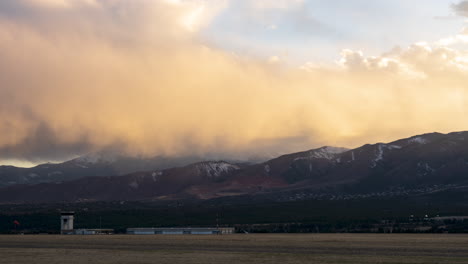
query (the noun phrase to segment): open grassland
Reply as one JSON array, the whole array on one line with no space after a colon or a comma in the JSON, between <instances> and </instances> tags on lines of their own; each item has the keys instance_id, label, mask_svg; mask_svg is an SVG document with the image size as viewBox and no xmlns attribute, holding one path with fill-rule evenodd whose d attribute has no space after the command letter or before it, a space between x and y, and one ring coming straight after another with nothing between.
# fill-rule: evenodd
<instances>
[{"instance_id":1,"label":"open grassland","mask_svg":"<svg viewBox=\"0 0 468 264\"><path fill-rule=\"evenodd\" d=\"M123 235L101 236L57 236L47 235L25 236L0 236L0 263L35 263L39 264L66 263L151 263L223 263L317 263L358 264L373 263L445 263L449 264L468 263L468 235L443 235L425 234L419 235L395 234L391 235L381 234L247 234L243 235L203 236L137 236Z\"/></svg>"}]
</instances>

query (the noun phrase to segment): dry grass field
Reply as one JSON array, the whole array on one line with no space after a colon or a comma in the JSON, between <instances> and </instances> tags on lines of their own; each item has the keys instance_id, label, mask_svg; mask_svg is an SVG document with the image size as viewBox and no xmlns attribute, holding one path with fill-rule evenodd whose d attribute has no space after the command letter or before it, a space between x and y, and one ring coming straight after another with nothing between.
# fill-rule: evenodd
<instances>
[{"instance_id":1,"label":"dry grass field","mask_svg":"<svg viewBox=\"0 0 468 264\"><path fill-rule=\"evenodd\" d=\"M168 263L172 264L183 263L279 263L283 264L294 263L313 263L322 264L335 263L339 264L430 263L445 263L449 264L468 263L468 235L429 235L339 234L248 234L244 235L202 236L137 236L123 235L101 236L53 236L47 235L25 236L0 236L0 263L34 263L38 264L69 263Z\"/></svg>"}]
</instances>

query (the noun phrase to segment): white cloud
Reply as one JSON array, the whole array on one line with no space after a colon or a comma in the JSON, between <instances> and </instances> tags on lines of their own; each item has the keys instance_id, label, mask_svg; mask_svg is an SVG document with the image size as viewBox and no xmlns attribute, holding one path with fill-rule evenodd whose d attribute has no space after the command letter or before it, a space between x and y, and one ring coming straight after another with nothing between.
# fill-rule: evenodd
<instances>
[{"instance_id":1,"label":"white cloud","mask_svg":"<svg viewBox=\"0 0 468 264\"><path fill-rule=\"evenodd\" d=\"M186 10L180 21L183 26L188 30L192 32L198 31L202 28L210 23L214 17L219 14L221 10L225 9L228 5L228 0L188 0L184 1L176 0L166 0L168 1L175 2Z\"/></svg>"},{"instance_id":2,"label":"white cloud","mask_svg":"<svg viewBox=\"0 0 468 264\"><path fill-rule=\"evenodd\" d=\"M375 56L365 57L362 51L355 51L346 49L341 52L341 59L337 61L338 66L350 71L375 71L399 75L406 78L425 78L425 74L423 72L419 72L410 65L403 62L396 56Z\"/></svg>"},{"instance_id":3,"label":"white cloud","mask_svg":"<svg viewBox=\"0 0 468 264\"><path fill-rule=\"evenodd\" d=\"M434 44L441 46L450 46L460 44L468 44L468 28L463 28L457 35L448 37L441 39L437 42Z\"/></svg>"},{"instance_id":4,"label":"white cloud","mask_svg":"<svg viewBox=\"0 0 468 264\"><path fill-rule=\"evenodd\" d=\"M397 75L408 78L423 79L440 74L457 72L464 73L468 73L468 53L447 47L456 43L468 43L465 35L459 34L457 39L450 38L446 38L432 44L425 42L416 43L405 49L397 48L387 53L377 56L364 56L364 52L346 49L341 52L341 58L337 61L337 65L341 68L350 71L361 71L380 72ZM311 69L312 63L307 63L301 68L306 69Z\"/></svg>"},{"instance_id":5,"label":"white cloud","mask_svg":"<svg viewBox=\"0 0 468 264\"><path fill-rule=\"evenodd\" d=\"M250 1L251 6L256 9L289 9L296 8L299 6L303 5L305 2L305 0L253 0L255 1Z\"/></svg>"}]
</instances>

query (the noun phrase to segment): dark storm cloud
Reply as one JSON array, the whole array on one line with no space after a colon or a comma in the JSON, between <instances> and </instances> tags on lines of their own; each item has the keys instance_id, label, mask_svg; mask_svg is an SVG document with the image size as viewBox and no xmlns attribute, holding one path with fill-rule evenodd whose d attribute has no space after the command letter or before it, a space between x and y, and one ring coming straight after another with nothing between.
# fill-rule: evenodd
<instances>
[{"instance_id":1,"label":"dark storm cloud","mask_svg":"<svg viewBox=\"0 0 468 264\"><path fill-rule=\"evenodd\" d=\"M462 1L456 4L453 4L452 7L457 15L461 16L468 17L468 1Z\"/></svg>"},{"instance_id":2,"label":"dark storm cloud","mask_svg":"<svg viewBox=\"0 0 468 264\"><path fill-rule=\"evenodd\" d=\"M30 134L26 139L18 143L18 144L0 147L0 159L8 159L27 160L33 162L40 162L52 160L65 160L75 156L78 153L85 153L89 152L93 149L91 144L87 141L85 136L80 140L69 143L58 142L56 134L44 123L42 123L33 131Z\"/></svg>"}]
</instances>

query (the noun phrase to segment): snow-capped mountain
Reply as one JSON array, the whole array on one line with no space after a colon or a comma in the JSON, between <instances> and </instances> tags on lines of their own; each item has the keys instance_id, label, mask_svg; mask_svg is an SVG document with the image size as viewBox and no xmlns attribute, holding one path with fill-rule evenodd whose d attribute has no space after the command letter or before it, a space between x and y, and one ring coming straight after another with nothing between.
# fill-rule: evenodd
<instances>
[{"instance_id":1,"label":"snow-capped mountain","mask_svg":"<svg viewBox=\"0 0 468 264\"><path fill-rule=\"evenodd\" d=\"M196 156L176 157L166 157L138 158L125 156L112 153L91 153L66 162L55 164L44 164L31 168L19 168L11 166L0 166L0 187L21 184L32 184L68 181L80 178L94 176L117 176L139 171L162 170L170 168L183 166L203 160L205 158Z\"/></svg>"},{"instance_id":2,"label":"snow-capped mountain","mask_svg":"<svg viewBox=\"0 0 468 264\"><path fill-rule=\"evenodd\" d=\"M207 199L231 196L275 195L280 193L297 192L306 193L308 198L326 194L366 197L370 193L389 194L398 189L398 193L406 193L426 191L431 192L453 188L459 189L468 186L468 131L448 134L431 133L387 143L370 144L354 149L326 147L282 156L262 163L241 165L223 161L207 161L170 169L157 169L120 176L106 177L88 177L61 183L34 185L18 185L0 189L0 203L43 202L65 201L70 202L91 201L136 200ZM116 162L98 158L69 161L74 166L87 166L91 164L112 164Z\"/></svg>"}]
</instances>

